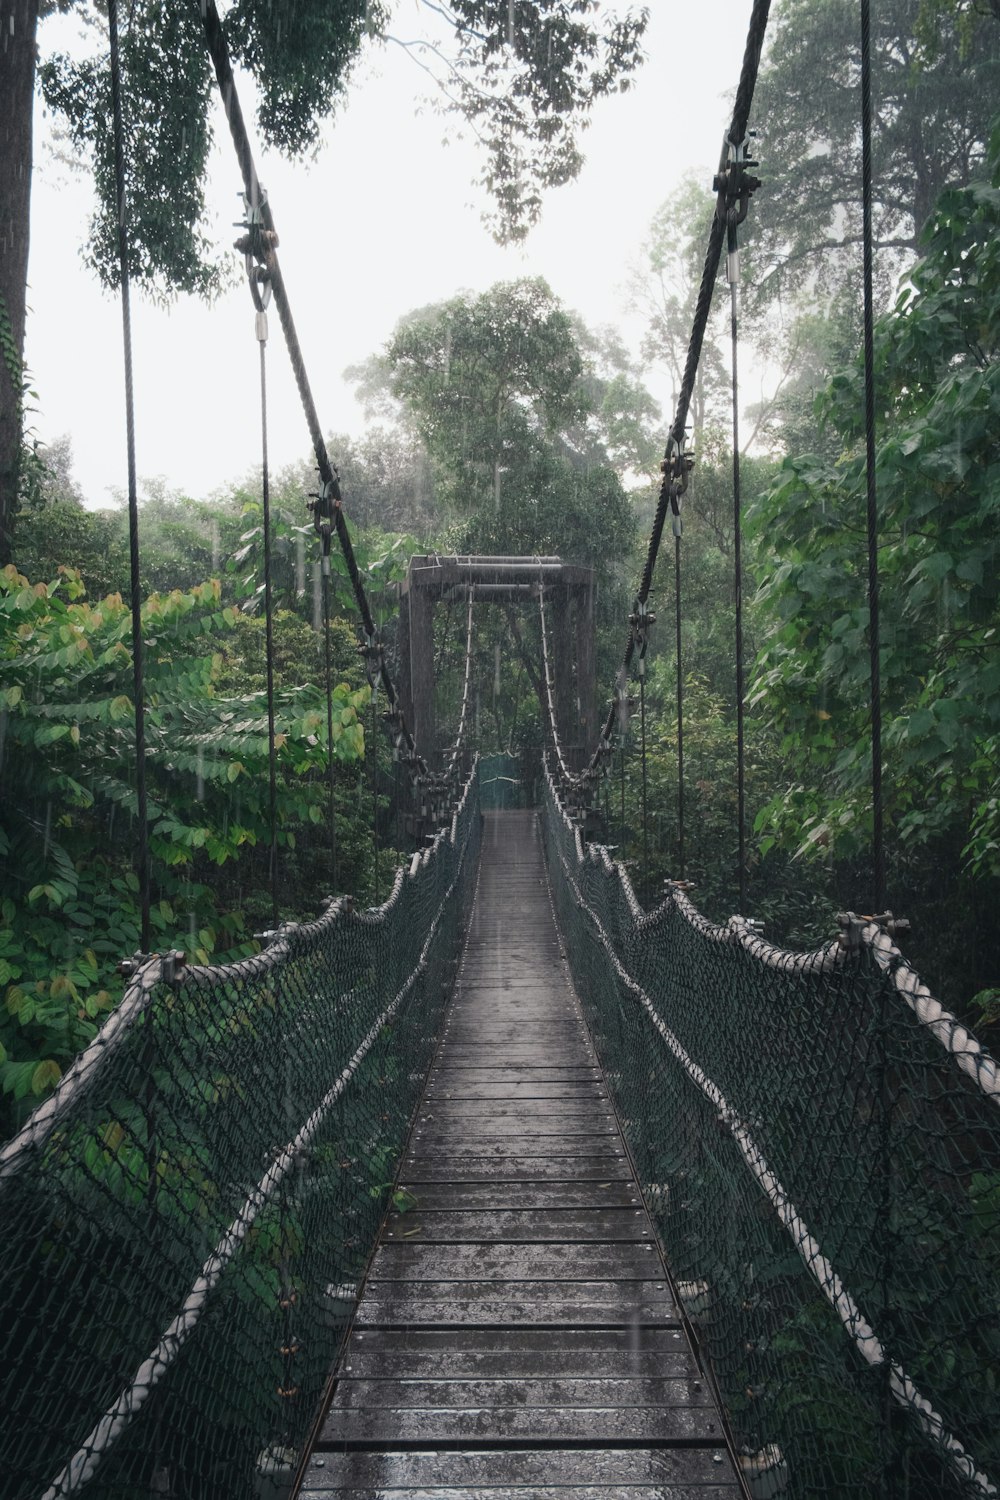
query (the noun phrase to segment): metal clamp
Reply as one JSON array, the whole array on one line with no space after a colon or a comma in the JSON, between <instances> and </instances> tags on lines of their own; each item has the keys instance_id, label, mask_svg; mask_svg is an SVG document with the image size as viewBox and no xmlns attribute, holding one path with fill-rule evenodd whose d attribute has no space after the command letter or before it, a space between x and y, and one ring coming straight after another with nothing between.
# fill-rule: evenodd
<instances>
[{"instance_id":1,"label":"metal clamp","mask_svg":"<svg viewBox=\"0 0 1000 1500\"><path fill-rule=\"evenodd\" d=\"M161 956L160 979L162 983L173 984L181 978L181 971L187 963L186 953L181 950L173 950Z\"/></svg>"},{"instance_id":2,"label":"metal clamp","mask_svg":"<svg viewBox=\"0 0 1000 1500\"><path fill-rule=\"evenodd\" d=\"M898 936L907 934L911 929L911 924L908 919L896 916L890 911L879 914L858 914L851 911L837 913L837 920L840 930L839 939L841 946L850 951L855 951L860 947L864 929L868 926L875 925L893 940Z\"/></svg>"},{"instance_id":3,"label":"metal clamp","mask_svg":"<svg viewBox=\"0 0 1000 1500\"><path fill-rule=\"evenodd\" d=\"M632 612L628 618L632 634L639 648L637 670L639 676L645 676L645 660L648 649L650 627L655 623L656 617L649 607L648 600L644 601L638 598L634 602Z\"/></svg>"},{"instance_id":4,"label":"metal clamp","mask_svg":"<svg viewBox=\"0 0 1000 1500\"><path fill-rule=\"evenodd\" d=\"M380 682L384 658L384 648L379 631L377 629L370 633L364 632L362 645L358 648L364 660L367 679L373 694L377 691Z\"/></svg>"},{"instance_id":5,"label":"metal clamp","mask_svg":"<svg viewBox=\"0 0 1000 1500\"><path fill-rule=\"evenodd\" d=\"M746 139L734 144L727 136L723 142L719 171L713 179L713 189L717 194L716 217L727 227L727 278L730 284L739 283L739 254L736 229L747 217L750 197L761 185L760 179L749 173L748 168L758 166L757 162L746 155Z\"/></svg>"},{"instance_id":6,"label":"metal clamp","mask_svg":"<svg viewBox=\"0 0 1000 1500\"><path fill-rule=\"evenodd\" d=\"M679 538L682 534L681 511L683 496L688 486L690 474L694 466L695 456L686 449L686 437L677 438L672 435L668 439L666 454L661 466L666 482L672 521L672 533Z\"/></svg>"}]
</instances>

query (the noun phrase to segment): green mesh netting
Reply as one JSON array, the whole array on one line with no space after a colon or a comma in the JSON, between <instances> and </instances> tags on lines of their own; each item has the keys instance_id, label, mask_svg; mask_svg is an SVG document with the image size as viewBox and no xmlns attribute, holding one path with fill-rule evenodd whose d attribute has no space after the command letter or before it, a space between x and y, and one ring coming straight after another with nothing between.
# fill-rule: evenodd
<instances>
[{"instance_id":1,"label":"green mesh netting","mask_svg":"<svg viewBox=\"0 0 1000 1500\"><path fill-rule=\"evenodd\" d=\"M599 846L586 847L547 780L544 826L553 893L572 971L682 1303L713 1368L753 1494L922 1500L995 1495L1000 1478L1000 1072L973 1037L931 997L888 939L874 926L849 926L846 940L805 955L775 950L738 919L713 927L679 891L650 913L640 910L625 874Z\"/></svg>"},{"instance_id":2,"label":"green mesh netting","mask_svg":"<svg viewBox=\"0 0 1000 1500\"><path fill-rule=\"evenodd\" d=\"M0 1494L21 1500L68 1495L226 1500L282 1493L307 1432L355 1302L430 1059L475 879L480 819L474 773L453 822L396 882L383 907L359 913L340 900L312 924L284 927L261 956L231 966L182 970L166 983L158 959L141 969L118 1010L47 1101L0 1155L0 1206L6 1227L0 1323L2 1429L0 1433Z\"/></svg>"}]
</instances>

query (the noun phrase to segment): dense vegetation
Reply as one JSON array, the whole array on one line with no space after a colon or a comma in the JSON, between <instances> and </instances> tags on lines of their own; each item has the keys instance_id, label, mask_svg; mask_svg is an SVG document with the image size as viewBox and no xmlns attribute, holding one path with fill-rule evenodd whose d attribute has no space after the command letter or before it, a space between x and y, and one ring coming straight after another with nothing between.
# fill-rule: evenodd
<instances>
[{"instance_id":1,"label":"dense vegetation","mask_svg":"<svg viewBox=\"0 0 1000 1500\"><path fill-rule=\"evenodd\" d=\"M905 947L941 998L988 1025L1000 999L1000 941L990 916L1000 895L1000 690L997 543L1000 520L1000 134L978 119L972 101L993 75L996 34L983 30L979 49L918 36L917 12L897 6L884 47L913 36L912 89L936 80L935 107L961 151L934 179L935 204L914 201L886 230L886 253L920 256L895 283L903 259L889 259L876 338L889 899L914 925ZM377 420L363 440L331 436L367 582L393 652L394 583L413 550L558 553L598 571L599 689L612 685L656 487L641 484L662 444L661 420L637 366L613 336L588 331L541 281L517 281L413 311L365 366L350 372ZM821 276L789 275L780 317L752 277L747 332L776 373L744 458L751 909L775 940L808 945L830 934L837 908L865 909L870 890L862 402L855 271L835 258ZM0 956L0 1074L8 1129L52 1083L119 993L114 964L136 945L126 521L121 511L87 511L73 483L69 448L55 444L24 486L14 557L0 588L0 874L4 895ZM250 951L268 917L260 486L254 476L207 500L148 489L141 504L156 941L202 958ZM407 837L407 799L362 681L344 576L335 572L336 819L328 828L317 561L303 500L315 481L305 462L274 483L282 915L305 915L335 886L373 898ZM698 462L684 511L683 583L687 868L700 907L719 918L737 906L731 607L733 531L724 344L714 324L693 411ZM655 588L656 623L645 695L649 818L642 828L638 714L599 799L608 839L619 846L647 903L678 870L672 559L664 551ZM472 726L478 747L534 755L543 742L536 618L499 609L481 612L476 628ZM657 216L632 292L650 322L643 358L678 369L711 199L691 186ZM787 3L761 86L765 98L809 63L803 28L844 22L833 0ZM455 728L465 611L440 609L435 636L442 729ZM757 251L807 262L826 231L803 210L782 249L766 213ZM801 119L770 146L779 178L809 149ZM894 121L903 130L913 103L895 72Z\"/></svg>"}]
</instances>

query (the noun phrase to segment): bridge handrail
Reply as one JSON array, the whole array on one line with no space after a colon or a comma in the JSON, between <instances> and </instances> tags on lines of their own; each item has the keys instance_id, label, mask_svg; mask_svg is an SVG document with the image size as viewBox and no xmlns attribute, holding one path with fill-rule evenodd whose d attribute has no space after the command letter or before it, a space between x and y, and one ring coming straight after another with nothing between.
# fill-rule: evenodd
<instances>
[{"instance_id":1,"label":"bridge handrail","mask_svg":"<svg viewBox=\"0 0 1000 1500\"><path fill-rule=\"evenodd\" d=\"M602 846L583 845L579 823L559 804L556 781L547 768L545 826L551 876L568 956L662 1241L723 1388L737 1435L757 1458L776 1455L790 1493L870 1494L880 1483L878 1465L908 1462L934 1496L996 1495L1000 1467L1000 1415L995 1376L1000 1348L994 1301L1000 1278L1000 1133L995 1062L967 1028L939 1004L875 922L847 923L840 938L805 954L770 945L739 918L711 924L676 886L652 912L641 911L625 871ZM806 1279L782 1269L782 1240L791 1241ZM835 1430L854 1423L857 1441L834 1452ZM886 1401L907 1415L901 1431L885 1419ZM860 1363L853 1367L837 1346L844 1334ZM804 1339L817 1369L800 1368ZM827 1307L826 1322L808 1289L811 1284Z\"/></svg>"},{"instance_id":2,"label":"bridge handrail","mask_svg":"<svg viewBox=\"0 0 1000 1500\"><path fill-rule=\"evenodd\" d=\"M176 1492L221 1498L220 1465L232 1468L234 1494L253 1493L255 1464L264 1470L303 1439L348 1319L430 1057L471 893L480 824L474 767L451 822L397 879L382 906L360 913L341 897L313 922L283 925L260 955L215 968L149 960L133 978L121 1008L6 1150L3 1205L18 1233L9 1246L0 1309L0 1395L7 1419L0 1440L0 1467L23 1500L81 1493L100 1464L100 1491L149 1487L152 1458L173 1473Z\"/></svg>"}]
</instances>

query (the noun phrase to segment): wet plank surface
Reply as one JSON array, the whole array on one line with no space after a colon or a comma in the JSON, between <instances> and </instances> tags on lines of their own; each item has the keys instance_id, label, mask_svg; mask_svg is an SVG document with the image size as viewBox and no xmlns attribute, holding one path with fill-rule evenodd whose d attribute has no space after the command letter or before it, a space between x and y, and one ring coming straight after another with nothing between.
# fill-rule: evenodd
<instances>
[{"instance_id":1,"label":"wet plank surface","mask_svg":"<svg viewBox=\"0 0 1000 1500\"><path fill-rule=\"evenodd\" d=\"M478 895L456 990L400 1178L409 1207L389 1216L371 1267L319 1441L307 1465L302 1498L449 1500L483 1494L492 1500L627 1497L637 1500L737 1500L740 1491L708 1389L686 1340L560 950L533 813L487 814Z\"/></svg>"}]
</instances>

